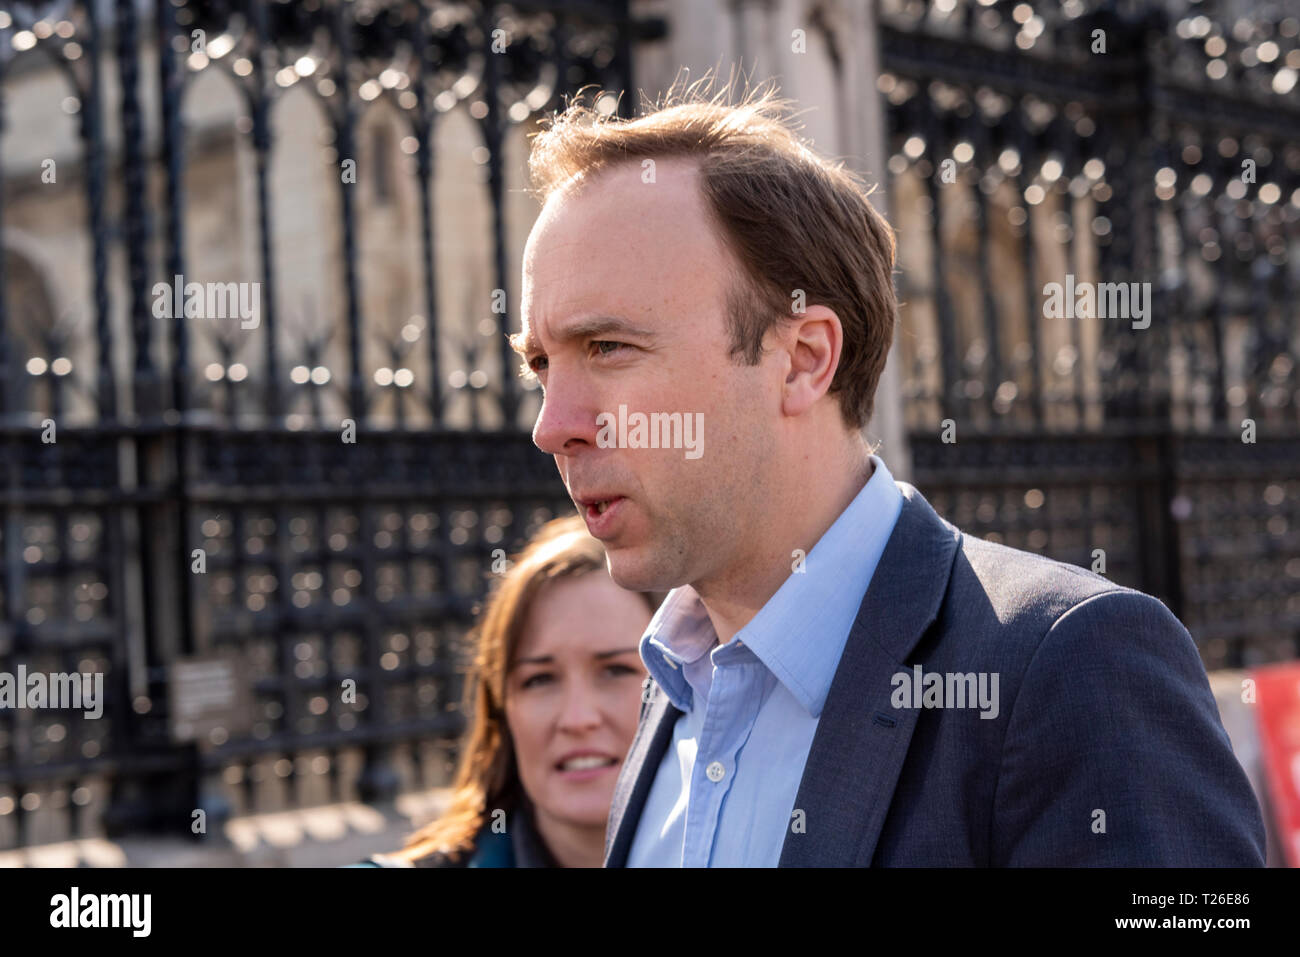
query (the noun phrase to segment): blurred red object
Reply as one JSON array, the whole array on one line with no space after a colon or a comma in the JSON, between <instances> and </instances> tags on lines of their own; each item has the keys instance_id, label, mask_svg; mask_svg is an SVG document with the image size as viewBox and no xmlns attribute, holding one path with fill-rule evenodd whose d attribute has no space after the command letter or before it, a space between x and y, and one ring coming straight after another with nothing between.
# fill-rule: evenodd
<instances>
[{"instance_id":1,"label":"blurred red object","mask_svg":"<svg viewBox=\"0 0 1300 957\"><path fill-rule=\"evenodd\" d=\"M1288 867L1300 867L1300 661L1256 668L1251 672L1256 684L1258 727L1275 832Z\"/></svg>"}]
</instances>

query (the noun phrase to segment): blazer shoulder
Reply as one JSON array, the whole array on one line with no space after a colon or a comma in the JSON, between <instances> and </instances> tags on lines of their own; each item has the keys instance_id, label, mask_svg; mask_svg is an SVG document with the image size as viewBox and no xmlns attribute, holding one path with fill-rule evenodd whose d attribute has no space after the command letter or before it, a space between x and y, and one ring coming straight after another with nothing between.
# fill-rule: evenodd
<instances>
[{"instance_id":1,"label":"blazer shoulder","mask_svg":"<svg viewBox=\"0 0 1300 957\"><path fill-rule=\"evenodd\" d=\"M1114 593L1159 602L1150 596L1117 583L1088 569L996 543L985 541L963 533L950 587L950 595L956 599L959 607L968 606L977 594L987 603L999 622L1026 626L1042 635L1072 609L1100 595Z\"/></svg>"}]
</instances>

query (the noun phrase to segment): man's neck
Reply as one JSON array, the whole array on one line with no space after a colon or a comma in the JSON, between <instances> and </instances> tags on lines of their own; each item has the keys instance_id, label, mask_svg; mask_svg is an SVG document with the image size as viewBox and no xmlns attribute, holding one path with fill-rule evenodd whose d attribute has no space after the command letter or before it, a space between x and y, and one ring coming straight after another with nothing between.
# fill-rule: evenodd
<instances>
[{"instance_id":1,"label":"man's neck","mask_svg":"<svg viewBox=\"0 0 1300 957\"><path fill-rule=\"evenodd\" d=\"M835 486L804 510L791 508L787 511L788 521L767 528L758 547L749 552L744 566L716 582L693 584L711 620L720 644L725 644L757 614L791 574L797 548L806 556L863 489L874 473L874 464L864 443L860 460L851 460L848 468L841 467L827 473L804 472L806 474L838 474L839 479Z\"/></svg>"}]
</instances>

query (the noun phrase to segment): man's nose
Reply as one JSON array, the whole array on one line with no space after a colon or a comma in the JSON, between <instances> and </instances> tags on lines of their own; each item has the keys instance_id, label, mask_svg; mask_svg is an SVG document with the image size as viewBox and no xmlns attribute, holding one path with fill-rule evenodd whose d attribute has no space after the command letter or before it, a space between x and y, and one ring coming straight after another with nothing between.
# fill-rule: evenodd
<instances>
[{"instance_id":1,"label":"man's nose","mask_svg":"<svg viewBox=\"0 0 1300 957\"><path fill-rule=\"evenodd\" d=\"M552 455L573 454L582 444L594 444L596 431L596 412L578 390L556 382L553 376L543 395L542 403L532 434L534 444L545 453Z\"/></svg>"}]
</instances>

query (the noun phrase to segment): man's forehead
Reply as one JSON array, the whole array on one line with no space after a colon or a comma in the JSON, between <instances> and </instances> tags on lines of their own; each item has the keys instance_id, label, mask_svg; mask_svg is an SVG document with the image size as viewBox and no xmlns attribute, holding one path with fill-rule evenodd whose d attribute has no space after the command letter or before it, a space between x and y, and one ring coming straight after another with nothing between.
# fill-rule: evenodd
<instances>
[{"instance_id":1,"label":"man's forehead","mask_svg":"<svg viewBox=\"0 0 1300 957\"><path fill-rule=\"evenodd\" d=\"M684 156L637 157L631 156L574 175L555 188L548 198L548 204L552 201L562 202L583 197L597 196L610 191L648 193L640 187L666 186L684 193L699 194L700 178L700 164L698 159Z\"/></svg>"},{"instance_id":2,"label":"man's forehead","mask_svg":"<svg viewBox=\"0 0 1300 957\"><path fill-rule=\"evenodd\" d=\"M530 235L524 259L523 333L537 335L529 323L554 322L564 317L603 312L630 315L653 306L652 297L661 301L672 294L671 286L687 286L701 292L717 278L719 255L726 255L710 224L701 221L706 213L694 162L670 158L656 162L654 179L644 182L637 161L622 162L561 193L552 194Z\"/></svg>"},{"instance_id":3,"label":"man's forehead","mask_svg":"<svg viewBox=\"0 0 1300 957\"><path fill-rule=\"evenodd\" d=\"M647 226L691 216L704 216L706 212L697 163L681 158L668 158L620 161L593 173L572 178L549 196L528 239L528 254L535 255L539 247L549 248L552 243L579 240L583 232L599 226L610 227L611 232L633 238ZM653 164L644 168L641 162Z\"/></svg>"}]
</instances>

